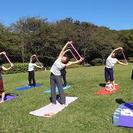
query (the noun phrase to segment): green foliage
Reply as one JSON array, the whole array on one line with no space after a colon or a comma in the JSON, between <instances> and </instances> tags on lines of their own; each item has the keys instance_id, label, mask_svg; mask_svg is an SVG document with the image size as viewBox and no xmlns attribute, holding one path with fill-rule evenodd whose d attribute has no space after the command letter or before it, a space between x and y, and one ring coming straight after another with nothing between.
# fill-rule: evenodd
<instances>
[{"instance_id":1,"label":"green foliage","mask_svg":"<svg viewBox=\"0 0 133 133\"><path fill-rule=\"evenodd\" d=\"M8 74L21 73L26 73L28 70L28 63L15 63L13 68L8 71L4 71L4 74ZM3 66L8 67L9 67L9 64L6 64ZM42 70L41 69L37 68L34 69L38 71L38 70Z\"/></svg>"},{"instance_id":2,"label":"green foliage","mask_svg":"<svg viewBox=\"0 0 133 133\"><path fill-rule=\"evenodd\" d=\"M93 66L98 66L103 64L103 60L100 58L96 58L94 59L89 63Z\"/></svg>"},{"instance_id":3,"label":"green foliage","mask_svg":"<svg viewBox=\"0 0 133 133\"><path fill-rule=\"evenodd\" d=\"M71 40L75 42L74 46L78 49L79 53L85 57L85 63L89 63L91 59L92 60L96 58L100 58L103 60L105 60L112 50L117 47L122 46L127 54L127 56L133 56L133 30L119 31L110 30L109 28L105 27L99 27L95 25L88 22L81 22L77 20L73 20L72 18L68 18L54 22L55 23L48 22L47 19L44 19L40 17L25 17L20 19L8 27L3 26L5 25L0 24L0 51L6 51L13 62L28 62L31 55L33 54L37 54L46 67L51 66L54 61L58 55L61 49L68 40Z\"/></svg>"},{"instance_id":4,"label":"green foliage","mask_svg":"<svg viewBox=\"0 0 133 133\"><path fill-rule=\"evenodd\" d=\"M123 31L120 31L119 35L120 33L120 39L123 43L125 49L129 56L133 56L133 30L127 30Z\"/></svg>"}]
</instances>

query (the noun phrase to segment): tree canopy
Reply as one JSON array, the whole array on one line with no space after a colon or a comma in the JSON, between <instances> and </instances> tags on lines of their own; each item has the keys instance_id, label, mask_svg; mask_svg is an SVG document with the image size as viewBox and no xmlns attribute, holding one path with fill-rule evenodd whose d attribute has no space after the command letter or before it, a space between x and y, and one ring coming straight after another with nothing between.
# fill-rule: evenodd
<instances>
[{"instance_id":1,"label":"tree canopy","mask_svg":"<svg viewBox=\"0 0 133 133\"><path fill-rule=\"evenodd\" d=\"M45 19L38 17L25 17L27 18L22 18L20 19L16 22L7 27L0 23L0 51L6 51L10 57L14 62L28 62L31 55L33 54L37 54L42 62L44 62L45 66L50 66L56 58L57 57L59 52L65 43L69 40L71 40L75 42L75 46L79 51L85 58L85 62L88 63L92 60L96 58L100 58L104 61L113 49L120 46L124 47L125 50L128 55L129 56L133 56L133 30L129 30L119 31L112 30L106 27L100 27L91 23L87 22L81 22L77 20L73 20L72 18L68 18L51 23L46 19Z\"/></svg>"}]
</instances>

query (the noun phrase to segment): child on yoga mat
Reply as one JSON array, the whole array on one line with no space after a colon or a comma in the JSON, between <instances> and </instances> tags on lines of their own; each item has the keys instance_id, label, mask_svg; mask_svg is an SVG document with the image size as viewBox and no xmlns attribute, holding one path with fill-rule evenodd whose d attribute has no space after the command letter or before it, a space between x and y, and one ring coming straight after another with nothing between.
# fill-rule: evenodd
<instances>
[{"instance_id":1,"label":"child on yoga mat","mask_svg":"<svg viewBox=\"0 0 133 133\"><path fill-rule=\"evenodd\" d=\"M70 65L79 63L83 61L83 58L81 58L78 60L73 62L69 61L67 56L65 56L66 51L68 51L67 49L65 52L65 48L66 49L68 45L72 43L71 41L68 41L61 51L58 57L52 66L50 71L51 73L50 77L51 93L51 102L54 104L56 104L56 86L58 87L59 93L59 97L58 102L59 100L60 104L65 104L66 101L64 92L62 84L61 70L65 68L66 67L70 66Z\"/></svg>"},{"instance_id":2,"label":"child on yoga mat","mask_svg":"<svg viewBox=\"0 0 133 133\"><path fill-rule=\"evenodd\" d=\"M127 61L126 63L121 62L116 58L116 54L120 51L123 51L123 48L121 47L117 47L119 48L114 49L110 55L108 57L106 61L105 71L105 75L106 87L108 91L111 91L115 89L114 78L114 72L113 68L116 63L118 63L122 65L128 65Z\"/></svg>"},{"instance_id":3,"label":"child on yoga mat","mask_svg":"<svg viewBox=\"0 0 133 133\"><path fill-rule=\"evenodd\" d=\"M0 56L3 55L4 55L10 64L10 66L11 67L7 68L4 66L3 65L3 61L1 57L0 60L0 93L1 99L0 103L3 103L4 101L5 96L5 92L4 88L2 75L2 71L6 71L10 70L13 66L13 65L7 56L5 52L0 52Z\"/></svg>"},{"instance_id":4,"label":"child on yoga mat","mask_svg":"<svg viewBox=\"0 0 133 133\"><path fill-rule=\"evenodd\" d=\"M37 66L36 61L38 61L38 59L36 55L34 55L36 54L32 55L30 59L30 63L28 65L28 76L29 86L36 86L35 74L34 67L40 68L40 69L44 67L41 65L41 62L39 66L38 64Z\"/></svg>"}]
</instances>

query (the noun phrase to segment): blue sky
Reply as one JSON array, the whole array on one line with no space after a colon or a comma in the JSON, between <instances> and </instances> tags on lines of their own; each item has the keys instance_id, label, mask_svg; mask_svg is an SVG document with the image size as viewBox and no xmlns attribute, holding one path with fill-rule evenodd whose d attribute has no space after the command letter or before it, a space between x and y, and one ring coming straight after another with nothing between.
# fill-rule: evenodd
<instances>
[{"instance_id":1,"label":"blue sky","mask_svg":"<svg viewBox=\"0 0 133 133\"><path fill-rule=\"evenodd\" d=\"M105 26L115 30L128 29L133 29L133 0L0 0L0 22L6 25L11 25L9 24L13 23L23 17L30 16L39 16L44 18L48 18L48 21L52 22L58 20L63 19L67 17L71 17L75 20L86 21L101 26Z\"/></svg>"}]
</instances>

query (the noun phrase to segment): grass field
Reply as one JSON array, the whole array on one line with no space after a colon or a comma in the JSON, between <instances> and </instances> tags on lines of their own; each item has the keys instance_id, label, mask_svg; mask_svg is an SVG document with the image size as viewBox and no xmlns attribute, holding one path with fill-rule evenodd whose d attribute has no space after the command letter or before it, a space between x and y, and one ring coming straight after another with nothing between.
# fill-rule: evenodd
<instances>
[{"instance_id":1,"label":"grass field","mask_svg":"<svg viewBox=\"0 0 133 133\"><path fill-rule=\"evenodd\" d=\"M49 71L42 71L36 72L36 78L38 82L44 84L44 86L24 91L16 91L15 88L27 84L27 73L23 73L15 74L4 75L5 87L6 91L10 93L14 93L19 95L16 99L6 103L0 104L0 133L132 133L133 129L128 128L116 127L112 126L112 114L119 104L114 101L118 98L122 98L125 101L133 101L133 83L130 79L132 67L131 63L130 65L126 66L122 66L118 65L115 66L115 78L117 82L121 87L120 91L110 96L98 96L94 94L100 89L99 83L104 83L104 78L103 74L104 66L92 67L85 67L68 69L67 78L68 76L68 82L72 85L71 89L65 91L67 95L72 96L76 96L80 98L66 108L61 112L51 118L45 118L35 117L29 114L30 111L37 109L49 103L49 94L42 93L49 88Z\"/></svg>"}]
</instances>

